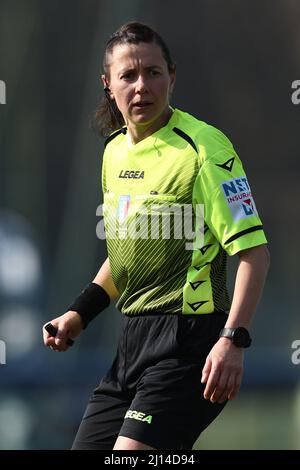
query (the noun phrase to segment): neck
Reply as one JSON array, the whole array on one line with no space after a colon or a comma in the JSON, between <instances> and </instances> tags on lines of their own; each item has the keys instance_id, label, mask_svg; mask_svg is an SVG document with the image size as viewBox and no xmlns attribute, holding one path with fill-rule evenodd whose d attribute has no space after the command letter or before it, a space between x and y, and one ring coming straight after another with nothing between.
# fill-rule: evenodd
<instances>
[{"instance_id":1,"label":"neck","mask_svg":"<svg viewBox=\"0 0 300 470\"><path fill-rule=\"evenodd\" d=\"M168 122L173 112L169 106L162 115L157 119L152 122L145 124L140 124L138 125L130 123L127 124L128 131L132 142L135 144L139 142L147 137L151 135L162 127L164 127Z\"/></svg>"}]
</instances>

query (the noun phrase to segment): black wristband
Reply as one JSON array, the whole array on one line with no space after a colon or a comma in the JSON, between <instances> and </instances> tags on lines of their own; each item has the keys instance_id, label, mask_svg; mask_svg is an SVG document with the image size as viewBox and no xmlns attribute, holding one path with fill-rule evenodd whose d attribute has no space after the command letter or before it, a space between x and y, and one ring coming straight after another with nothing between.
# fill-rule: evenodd
<instances>
[{"instance_id":1,"label":"black wristband","mask_svg":"<svg viewBox=\"0 0 300 470\"><path fill-rule=\"evenodd\" d=\"M95 283L90 283L74 301L68 308L68 310L76 311L81 317L84 330L90 322L102 311L108 306L110 302L110 298L106 291L102 287Z\"/></svg>"}]
</instances>

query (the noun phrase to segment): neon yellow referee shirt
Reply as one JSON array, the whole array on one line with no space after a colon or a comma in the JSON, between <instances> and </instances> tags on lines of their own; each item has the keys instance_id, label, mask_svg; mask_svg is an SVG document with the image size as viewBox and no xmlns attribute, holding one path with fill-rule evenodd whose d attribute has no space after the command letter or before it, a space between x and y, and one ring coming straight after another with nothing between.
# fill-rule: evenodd
<instances>
[{"instance_id":1,"label":"neon yellow referee shirt","mask_svg":"<svg viewBox=\"0 0 300 470\"><path fill-rule=\"evenodd\" d=\"M175 109L167 125L135 145L131 143L129 135L120 131L113 133L107 140L103 159L102 184L104 195L104 218L108 252L113 280L120 294L117 306L124 314L156 313L208 314L217 311L229 311L230 305L226 284L226 257L245 249L267 243L243 166L231 143L224 134L212 126L198 120L189 114ZM204 224L198 221L198 207L204 207ZM182 229L186 223L192 228L192 237ZM195 243L197 231L202 234L202 245ZM190 216L186 216L185 209L190 210Z\"/></svg>"}]
</instances>

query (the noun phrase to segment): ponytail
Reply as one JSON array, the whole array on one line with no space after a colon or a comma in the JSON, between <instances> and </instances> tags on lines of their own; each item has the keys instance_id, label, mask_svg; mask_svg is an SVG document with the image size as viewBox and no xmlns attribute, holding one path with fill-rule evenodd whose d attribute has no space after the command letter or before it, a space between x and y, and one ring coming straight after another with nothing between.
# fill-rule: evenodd
<instances>
[{"instance_id":1,"label":"ponytail","mask_svg":"<svg viewBox=\"0 0 300 470\"><path fill-rule=\"evenodd\" d=\"M120 128L125 124L122 114L118 108L114 100L113 100L106 94L102 98L97 108L92 117L92 127L95 131L98 134L102 137L108 137L111 133Z\"/></svg>"}]
</instances>

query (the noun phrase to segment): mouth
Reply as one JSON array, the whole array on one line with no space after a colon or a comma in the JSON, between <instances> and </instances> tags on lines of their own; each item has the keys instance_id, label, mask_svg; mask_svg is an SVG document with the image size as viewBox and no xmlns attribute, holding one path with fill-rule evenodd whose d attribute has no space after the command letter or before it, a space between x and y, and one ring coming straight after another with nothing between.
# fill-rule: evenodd
<instances>
[{"instance_id":1,"label":"mouth","mask_svg":"<svg viewBox=\"0 0 300 470\"><path fill-rule=\"evenodd\" d=\"M141 101L143 102L138 102L133 104L133 107L136 108L142 109L147 107L151 105L152 105L152 103L147 101Z\"/></svg>"}]
</instances>

